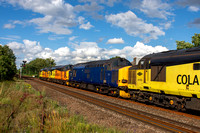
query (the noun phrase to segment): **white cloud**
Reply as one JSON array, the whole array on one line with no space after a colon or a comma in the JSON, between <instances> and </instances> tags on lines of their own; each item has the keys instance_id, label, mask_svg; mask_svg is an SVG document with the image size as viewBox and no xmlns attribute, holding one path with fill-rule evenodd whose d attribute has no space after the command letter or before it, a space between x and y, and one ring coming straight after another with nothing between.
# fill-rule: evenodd
<instances>
[{"instance_id":1,"label":"white cloud","mask_svg":"<svg viewBox=\"0 0 200 133\"><path fill-rule=\"evenodd\" d=\"M125 41L121 38L112 38L114 39L109 39L107 42L107 44L123 44L124 42Z\"/></svg>"},{"instance_id":2,"label":"white cloud","mask_svg":"<svg viewBox=\"0 0 200 133\"><path fill-rule=\"evenodd\" d=\"M65 34L67 35L72 33L72 31L68 29L68 25L66 24L62 24L58 21L60 20L53 20L56 19L52 16L46 16L42 18L36 18L29 21L31 23L33 23L37 25L40 33L47 33L51 32L57 34Z\"/></svg>"},{"instance_id":3,"label":"white cloud","mask_svg":"<svg viewBox=\"0 0 200 133\"><path fill-rule=\"evenodd\" d=\"M172 24L175 20L171 20L173 21L169 21L164 23L160 23L161 27L162 25L161 29L165 29L166 30L170 28Z\"/></svg>"},{"instance_id":4,"label":"white cloud","mask_svg":"<svg viewBox=\"0 0 200 133\"><path fill-rule=\"evenodd\" d=\"M101 51L102 49L98 47L97 43L95 42L81 42L80 45L76 45L75 48L74 52L73 50L72 53L73 59L71 59L75 62L84 62L90 60L96 60L100 59L101 55ZM80 61L79 59L80 57Z\"/></svg>"},{"instance_id":5,"label":"white cloud","mask_svg":"<svg viewBox=\"0 0 200 133\"><path fill-rule=\"evenodd\" d=\"M6 29L11 29L15 28L15 25L11 24L6 24L2 27Z\"/></svg>"},{"instance_id":6,"label":"white cloud","mask_svg":"<svg viewBox=\"0 0 200 133\"><path fill-rule=\"evenodd\" d=\"M171 11L170 13L171 8L170 4L166 3L167 2L162 2L162 0L133 0L127 3L127 5L132 9L137 9L139 10L148 16L148 17L155 18L165 19L165 21L168 17L169 16L174 15Z\"/></svg>"},{"instance_id":7,"label":"white cloud","mask_svg":"<svg viewBox=\"0 0 200 133\"><path fill-rule=\"evenodd\" d=\"M166 22L168 23L165 23L164 27L165 29L169 29L171 26L171 22Z\"/></svg>"},{"instance_id":8,"label":"white cloud","mask_svg":"<svg viewBox=\"0 0 200 133\"><path fill-rule=\"evenodd\" d=\"M63 39L65 38L63 36L51 35L47 38L50 40L54 40Z\"/></svg>"},{"instance_id":9,"label":"white cloud","mask_svg":"<svg viewBox=\"0 0 200 133\"><path fill-rule=\"evenodd\" d=\"M67 47L60 47L62 48L58 48L57 51L56 49L54 53L58 55L63 57L66 56L70 55L70 49Z\"/></svg>"},{"instance_id":10,"label":"white cloud","mask_svg":"<svg viewBox=\"0 0 200 133\"><path fill-rule=\"evenodd\" d=\"M89 4L87 3L83 5L78 5L74 6L74 11L79 12L86 12L87 14L88 15L89 15L96 19L102 19L103 18L102 15L98 14L99 11L104 9L104 7L98 4L98 1L92 1L94 0L88 2L91 2ZM82 2L86 2L88 1L84 1Z\"/></svg>"},{"instance_id":11,"label":"white cloud","mask_svg":"<svg viewBox=\"0 0 200 133\"><path fill-rule=\"evenodd\" d=\"M44 17L36 18L33 19L28 21L30 23L36 24L37 27L35 28L39 29L39 32L42 33L47 33L51 32L57 34L71 34L72 32L69 28L76 25L76 19L75 21L76 15L74 14L73 7L73 6L67 3L66 3L62 0L52 0L54 1L46 0L27 0L29 1L21 0L17 0L19 1L13 0L7 0L7 2L15 6L18 5L23 8L27 10L31 10L34 12L44 15ZM16 21L12 23L15 24L22 24L21 21Z\"/></svg>"},{"instance_id":12,"label":"white cloud","mask_svg":"<svg viewBox=\"0 0 200 133\"><path fill-rule=\"evenodd\" d=\"M10 21L10 23L8 24L4 24L3 28L11 29L15 28L17 24L24 25L25 26L27 22L26 21L22 22L24 21L15 20L14 21Z\"/></svg>"},{"instance_id":13,"label":"white cloud","mask_svg":"<svg viewBox=\"0 0 200 133\"><path fill-rule=\"evenodd\" d=\"M103 41L104 39L104 37L101 37L95 42L99 43Z\"/></svg>"},{"instance_id":14,"label":"white cloud","mask_svg":"<svg viewBox=\"0 0 200 133\"><path fill-rule=\"evenodd\" d=\"M19 55L23 53L24 45L24 44L16 42L12 42L7 44L9 47L9 48L13 50L14 54Z\"/></svg>"},{"instance_id":15,"label":"white cloud","mask_svg":"<svg viewBox=\"0 0 200 133\"><path fill-rule=\"evenodd\" d=\"M107 5L108 6L112 7L114 4L115 3L122 1L120 0L78 0L81 2L94 2Z\"/></svg>"},{"instance_id":16,"label":"white cloud","mask_svg":"<svg viewBox=\"0 0 200 133\"><path fill-rule=\"evenodd\" d=\"M189 6L188 10L194 12L198 12L200 9L198 7L194 6Z\"/></svg>"},{"instance_id":17,"label":"white cloud","mask_svg":"<svg viewBox=\"0 0 200 133\"><path fill-rule=\"evenodd\" d=\"M38 55L40 59L41 58L45 58L43 59L50 58L55 59L56 61L56 59L53 55L53 50L49 48L44 48L40 54Z\"/></svg>"},{"instance_id":18,"label":"white cloud","mask_svg":"<svg viewBox=\"0 0 200 133\"><path fill-rule=\"evenodd\" d=\"M73 36L69 38L69 41L71 41L75 40L78 36Z\"/></svg>"},{"instance_id":19,"label":"white cloud","mask_svg":"<svg viewBox=\"0 0 200 133\"><path fill-rule=\"evenodd\" d=\"M170 15L174 15L166 10L169 10L170 9L170 5L166 3L164 3L160 0L143 0L142 3L141 8L140 6L140 11L144 12L144 13L150 17L155 18L168 19L166 18Z\"/></svg>"},{"instance_id":20,"label":"white cloud","mask_svg":"<svg viewBox=\"0 0 200 133\"><path fill-rule=\"evenodd\" d=\"M193 6L200 7L200 1L198 0L177 0L177 2L175 2L179 5L184 6Z\"/></svg>"},{"instance_id":21,"label":"white cloud","mask_svg":"<svg viewBox=\"0 0 200 133\"><path fill-rule=\"evenodd\" d=\"M165 32L163 31L158 27L151 24L149 24L144 21L136 16L132 11L128 11L128 12L116 14L117 15L106 15L105 17L107 21L108 22L109 22L113 25L123 28L126 32L128 34L132 36L139 36L139 37L144 39L145 42L149 42L152 39L157 39L159 35L160 36L165 35Z\"/></svg>"},{"instance_id":22,"label":"white cloud","mask_svg":"<svg viewBox=\"0 0 200 133\"><path fill-rule=\"evenodd\" d=\"M80 24L79 28L82 29L88 30L93 27L95 27L89 23L91 22L84 23L86 22L86 21L84 17L80 16L78 19L79 24Z\"/></svg>"},{"instance_id":23,"label":"white cloud","mask_svg":"<svg viewBox=\"0 0 200 133\"><path fill-rule=\"evenodd\" d=\"M82 24L78 27L81 29L89 30L89 29L93 27L90 23L90 22L85 23L87 24Z\"/></svg>"},{"instance_id":24,"label":"white cloud","mask_svg":"<svg viewBox=\"0 0 200 133\"><path fill-rule=\"evenodd\" d=\"M132 61L133 58L135 57L139 57L139 58L143 57L143 56L148 54L160 52L169 50L165 47L159 46L151 47L153 46L146 45L140 42L138 42L133 46L127 46L122 49L113 49L104 51L104 54L109 56L110 57L120 56L126 58L127 58Z\"/></svg>"},{"instance_id":25,"label":"white cloud","mask_svg":"<svg viewBox=\"0 0 200 133\"><path fill-rule=\"evenodd\" d=\"M59 65L70 64L74 64L82 62L93 61L95 60L108 59L112 57L118 56L126 58L132 61L133 58L136 57L140 58L148 54L164 51L168 50L166 47L158 46L153 47L148 45L142 44L144 43L138 42L132 46L125 46L124 48L120 49L110 49L100 48L96 42L80 42L80 44L75 45L74 50L72 50L68 47L61 47L55 50L53 50L49 48L43 48L41 47L39 42L35 41L25 40L23 40L23 43L13 42L7 44L14 52L17 58L16 63L19 67L19 65L22 61L23 60L27 60L28 62L36 58L50 58L54 59L58 66Z\"/></svg>"},{"instance_id":26,"label":"white cloud","mask_svg":"<svg viewBox=\"0 0 200 133\"><path fill-rule=\"evenodd\" d=\"M5 37L0 37L0 39L5 40L17 40L21 38L20 36L12 35L8 35Z\"/></svg>"},{"instance_id":27,"label":"white cloud","mask_svg":"<svg viewBox=\"0 0 200 133\"><path fill-rule=\"evenodd\" d=\"M25 47L24 51L25 50L24 52L27 54L31 54L31 56L39 53L42 52L42 47L41 47L39 42L36 41L24 40L23 41Z\"/></svg>"},{"instance_id":28,"label":"white cloud","mask_svg":"<svg viewBox=\"0 0 200 133\"><path fill-rule=\"evenodd\" d=\"M73 8L70 4L66 3L62 0L16 0L18 1L14 0L5 0L9 3L13 5L18 5L24 8L24 9L31 10L35 12L40 13L46 15L50 15L57 16L55 15L62 16L68 16L68 17L74 14L72 13L74 12L71 12ZM70 14L71 13L73 14Z\"/></svg>"},{"instance_id":29,"label":"white cloud","mask_svg":"<svg viewBox=\"0 0 200 133\"><path fill-rule=\"evenodd\" d=\"M22 21L16 20L12 22L14 23L12 24L19 24L24 25L26 24Z\"/></svg>"},{"instance_id":30,"label":"white cloud","mask_svg":"<svg viewBox=\"0 0 200 133\"><path fill-rule=\"evenodd\" d=\"M132 46L134 47L127 46L122 49L123 53L128 53L128 56L132 56L132 57L136 56L137 57L141 57L148 54L160 52L169 50L165 47L161 46L157 46L153 47L148 45L146 45L140 42L137 42L136 45Z\"/></svg>"}]
</instances>

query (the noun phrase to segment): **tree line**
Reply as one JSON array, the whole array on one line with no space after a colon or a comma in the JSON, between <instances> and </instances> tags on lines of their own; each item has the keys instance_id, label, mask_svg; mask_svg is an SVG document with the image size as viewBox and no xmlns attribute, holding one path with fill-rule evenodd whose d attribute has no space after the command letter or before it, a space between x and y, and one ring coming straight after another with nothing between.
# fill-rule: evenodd
<instances>
[{"instance_id":1,"label":"tree line","mask_svg":"<svg viewBox=\"0 0 200 133\"><path fill-rule=\"evenodd\" d=\"M177 48L178 49L176 50L189 48L196 47L200 46L200 34L195 33L193 37L192 35L192 43L187 42L183 41L176 41Z\"/></svg>"},{"instance_id":2,"label":"tree line","mask_svg":"<svg viewBox=\"0 0 200 133\"><path fill-rule=\"evenodd\" d=\"M52 67L56 65L55 61L53 60L55 59L49 58L45 59L39 58L37 58L33 60L23 66L22 73L28 75L33 75L38 76L38 74L40 70L40 69L45 68Z\"/></svg>"},{"instance_id":3,"label":"tree line","mask_svg":"<svg viewBox=\"0 0 200 133\"><path fill-rule=\"evenodd\" d=\"M10 46L4 45L5 46L0 45L0 81L9 80L13 80L13 77L20 71L18 70L17 72L16 62L15 64L16 58L16 57L13 52L9 47ZM45 59L37 58L24 65L22 65L23 69L23 74L30 75L36 75L36 77L39 73L40 69L47 67L51 67L56 65L55 61L53 59L49 58Z\"/></svg>"}]
</instances>

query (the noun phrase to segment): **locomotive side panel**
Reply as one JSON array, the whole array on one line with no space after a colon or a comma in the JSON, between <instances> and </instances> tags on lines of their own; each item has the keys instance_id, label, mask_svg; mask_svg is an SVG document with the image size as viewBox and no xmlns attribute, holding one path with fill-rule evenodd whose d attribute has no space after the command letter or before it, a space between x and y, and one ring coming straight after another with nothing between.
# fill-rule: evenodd
<instances>
[{"instance_id":1,"label":"locomotive side panel","mask_svg":"<svg viewBox=\"0 0 200 133\"><path fill-rule=\"evenodd\" d=\"M200 62L194 62L196 63L191 63L174 66L169 67L168 70L167 77L169 89L167 90L175 92L176 90L181 96L190 97L195 97L200 98L200 90L199 81L200 73L200 69L197 67L196 66L200 64Z\"/></svg>"},{"instance_id":2,"label":"locomotive side panel","mask_svg":"<svg viewBox=\"0 0 200 133\"><path fill-rule=\"evenodd\" d=\"M188 97L195 97L200 98L200 92L199 79L200 71L196 70L194 70L194 64L198 64L198 62L194 63L191 63L179 65L170 66L166 67L166 81L151 81L150 86L150 91L154 92L158 91L156 92L172 95L174 95ZM155 90L157 91L152 91ZM151 80L153 80L152 78ZM145 84L144 85L145 87Z\"/></svg>"},{"instance_id":3,"label":"locomotive side panel","mask_svg":"<svg viewBox=\"0 0 200 133\"><path fill-rule=\"evenodd\" d=\"M55 71L57 70L52 70L50 76L49 77L51 82L53 82L55 78Z\"/></svg>"},{"instance_id":4,"label":"locomotive side panel","mask_svg":"<svg viewBox=\"0 0 200 133\"><path fill-rule=\"evenodd\" d=\"M55 79L61 80L61 71L59 70L55 70Z\"/></svg>"}]
</instances>

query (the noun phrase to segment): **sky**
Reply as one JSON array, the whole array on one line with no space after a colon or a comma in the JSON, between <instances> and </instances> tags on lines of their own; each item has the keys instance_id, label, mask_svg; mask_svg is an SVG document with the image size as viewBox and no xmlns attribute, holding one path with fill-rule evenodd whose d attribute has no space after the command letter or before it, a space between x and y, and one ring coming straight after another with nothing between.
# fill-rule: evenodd
<instances>
[{"instance_id":1,"label":"sky","mask_svg":"<svg viewBox=\"0 0 200 133\"><path fill-rule=\"evenodd\" d=\"M57 65L74 64L82 62L105 59L117 56L123 57L131 61L132 61L134 57L140 58L148 54L176 49L176 41L182 41L191 42L191 38L195 33L199 33L200 29L200 0L0 0L0 45L7 45L13 50L16 57L16 64L19 67L23 60L30 61L36 58L50 58L54 59Z\"/></svg>"}]
</instances>

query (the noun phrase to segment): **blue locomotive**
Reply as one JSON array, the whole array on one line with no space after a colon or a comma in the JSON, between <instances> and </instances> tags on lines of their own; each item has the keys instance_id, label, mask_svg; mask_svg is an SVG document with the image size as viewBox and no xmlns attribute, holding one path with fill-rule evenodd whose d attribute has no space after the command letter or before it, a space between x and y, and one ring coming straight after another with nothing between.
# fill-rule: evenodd
<instances>
[{"instance_id":1,"label":"blue locomotive","mask_svg":"<svg viewBox=\"0 0 200 133\"><path fill-rule=\"evenodd\" d=\"M70 74L70 85L76 87L97 91L103 93L112 93L112 94L116 93L118 85L118 70L123 67L128 66L132 65L131 64L129 61L123 58L112 58L114 59L95 61L85 63L81 63L74 65L72 70Z\"/></svg>"}]
</instances>

